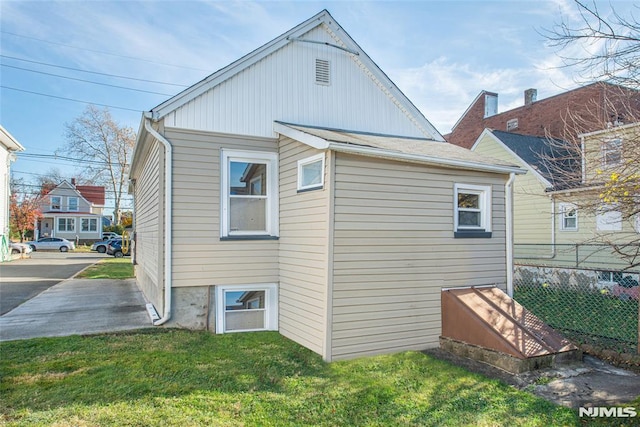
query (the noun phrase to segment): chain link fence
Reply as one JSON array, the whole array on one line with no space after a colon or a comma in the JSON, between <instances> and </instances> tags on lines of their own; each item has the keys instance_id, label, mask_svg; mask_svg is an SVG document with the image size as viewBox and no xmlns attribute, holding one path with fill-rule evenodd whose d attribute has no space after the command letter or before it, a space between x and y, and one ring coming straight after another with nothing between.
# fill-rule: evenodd
<instances>
[{"instance_id":1,"label":"chain link fence","mask_svg":"<svg viewBox=\"0 0 640 427\"><path fill-rule=\"evenodd\" d=\"M587 344L622 353L638 353L640 281L640 272L636 270L622 270L613 268L614 263L609 261L597 262L592 258L588 268L584 266L577 267L573 262L563 263L556 259L550 262L539 259L535 263L530 255L528 258L517 257L514 269L514 299L549 325L573 341L579 344ZM574 258L576 253L580 254L580 248L576 247L573 252Z\"/></svg>"}]
</instances>

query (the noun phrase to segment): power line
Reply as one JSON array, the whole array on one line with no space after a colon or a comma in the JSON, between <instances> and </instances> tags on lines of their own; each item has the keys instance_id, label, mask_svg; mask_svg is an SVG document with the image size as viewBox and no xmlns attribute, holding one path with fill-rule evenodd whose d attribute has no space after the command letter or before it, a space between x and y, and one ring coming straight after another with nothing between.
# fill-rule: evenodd
<instances>
[{"instance_id":1,"label":"power line","mask_svg":"<svg viewBox=\"0 0 640 427\"><path fill-rule=\"evenodd\" d=\"M103 165L120 165L117 162L111 163L97 160L81 159L58 155L56 154L51 155L49 154L43 154L27 153L19 152L15 154L19 157L47 158L51 158L76 162L85 163L89 163ZM127 166L126 164L123 166Z\"/></svg>"},{"instance_id":2,"label":"power line","mask_svg":"<svg viewBox=\"0 0 640 427\"><path fill-rule=\"evenodd\" d=\"M133 109L129 108L110 105L86 101L63 97L46 94L37 92L20 89L3 85L0 85L0 88L41 96L57 99L69 101L91 105L99 106L116 109L136 112L140 113L144 110L138 109Z\"/></svg>"},{"instance_id":3,"label":"power line","mask_svg":"<svg viewBox=\"0 0 640 427\"><path fill-rule=\"evenodd\" d=\"M211 72L208 70L198 68L181 65L170 64L142 58L118 54L110 52L84 48L65 44L48 40L41 39L34 37L22 35L16 33L5 31L0 31L2 33L46 43L65 47L85 51L103 54L133 60L155 64L160 65L193 70L200 71Z\"/></svg>"},{"instance_id":4,"label":"power line","mask_svg":"<svg viewBox=\"0 0 640 427\"><path fill-rule=\"evenodd\" d=\"M51 64L43 62L36 61L10 56L0 54L0 57L5 58L51 67L65 69L80 72L99 75L123 79L138 81L142 82L174 86L185 88L189 85L178 84L137 78L93 71L84 70L76 68L70 67Z\"/></svg>"},{"instance_id":5,"label":"power line","mask_svg":"<svg viewBox=\"0 0 640 427\"><path fill-rule=\"evenodd\" d=\"M50 73L29 69L10 65L4 64L0 64L0 66L11 68L19 70L51 76L66 79L88 83L98 85L140 92L159 95L168 96L173 96L170 94L168 94L150 91L139 89L130 88L122 86L93 81L71 77Z\"/></svg>"}]
</instances>

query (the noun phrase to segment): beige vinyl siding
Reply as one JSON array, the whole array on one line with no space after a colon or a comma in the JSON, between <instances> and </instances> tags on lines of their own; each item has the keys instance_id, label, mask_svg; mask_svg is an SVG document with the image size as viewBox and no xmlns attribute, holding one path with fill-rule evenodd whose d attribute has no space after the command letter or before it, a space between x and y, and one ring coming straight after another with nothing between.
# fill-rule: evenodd
<instances>
[{"instance_id":1,"label":"beige vinyl siding","mask_svg":"<svg viewBox=\"0 0 640 427\"><path fill-rule=\"evenodd\" d=\"M323 189L301 192L297 192L297 162L321 152L287 138L280 141L280 254L279 258L280 280L279 331L285 336L324 356L326 352L325 346L328 268L328 241L329 201L330 188L327 173L330 156L327 152L325 159L325 184Z\"/></svg>"},{"instance_id":2,"label":"beige vinyl siding","mask_svg":"<svg viewBox=\"0 0 640 427\"><path fill-rule=\"evenodd\" d=\"M332 304L332 360L373 354L437 346L441 330L440 293L443 287L496 284L503 288L506 282L504 188L507 176L445 169L337 153L335 179L335 215L334 264ZM453 238L453 196L455 183L491 185L493 198L492 239Z\"/></svg>"},{"instance_id":3,"label":"beige vinyl siding","mask_svg":"<svg viewBox=\"0 0 640 427\"><path fill-rule=\"evenodd\" d=\"M164 201L164 163L165 155L163 146L155 140L146 154L140 174L136 181L134 197L136 217L136 235L135 256L136 261L135 272L137 281L145 296L156 308L160 312L164 311L164 220L165 216Z\"/></svg>"},{"instance_id":4,"label":"beige vinyl siding","mask_svg":"<svg viewBox=\"0 0 640 427\"><path fill-rule=\"evenodd\" d=\"M551 243L552 221L552 205L550 197L545 191L548 186L537 177L530 169L526 174L516 176L513 189L514 199L514 243L518 244ZM483 139L476 144L474 152L510 163L528 167L520 159L509 152L490 135L485 135Z\"/></svg>"},{"instance_id":5,"label":"beige vinyl siding","mask_svg":"<svg viewBox=\"0 0 640 427\"><path fill-rule=\"evenodd\" d=\"M277 152L277 141L273 139L238 136L173 128L165 128L165 135L173 147L173 277L172 286L177 287L245 284L278 283L278 240L220 241L220 172L221 149Z\"/></svg>"}]
</instances>

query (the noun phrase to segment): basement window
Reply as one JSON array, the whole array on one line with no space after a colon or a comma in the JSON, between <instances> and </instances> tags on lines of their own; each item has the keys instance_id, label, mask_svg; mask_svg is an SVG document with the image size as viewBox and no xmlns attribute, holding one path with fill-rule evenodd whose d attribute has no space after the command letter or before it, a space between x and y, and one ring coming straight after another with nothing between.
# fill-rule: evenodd
<instances>
[{"instance_id":1,"label":"basement window","mask_svg":"<svg viewBox=\"0 0 640 427\"><path fill-rule=\"evenodd\" d=\"M328 60L320 59L316 58L315 63L315 80L316 84L323 85L330 85L330 63Z\"/></svg>"},{"instance_id":2,"label":"basement window","mask_svg":"<svg viewBox=\"0 0 640 427\"><path fill-rule=\"evenodd\" d=\"M491 187L466 184L455 184L454 189L454 204L455 208L454 219L454 237L459 238L491 238Z\"/></svg>"},{"instance_id":3,"label":"basement window","mask_svg":"<svg viewBox=\"0 0 640 427\"><path fill-rule=\"evenodd\" d=\"M222 286L216 287L216 333L245 332L251 331L278 330L277 295L277 284L262 284L260 285L244 285Z\"/></svg>"}]
</instances>

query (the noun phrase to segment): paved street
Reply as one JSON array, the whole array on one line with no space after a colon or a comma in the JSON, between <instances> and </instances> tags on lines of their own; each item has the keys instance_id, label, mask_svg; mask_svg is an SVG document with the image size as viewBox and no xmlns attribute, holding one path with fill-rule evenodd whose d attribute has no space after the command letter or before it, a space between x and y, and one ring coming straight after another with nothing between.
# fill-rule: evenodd
<instances>
[{"instance_id":1,"label":"paved street","mask_svg":"<svg viewBox=\"0 0 640 427\"><path fill-rule=\"evenodd\" d=\"M0 264L0 316L5 314L31 298L63 280L67 279L107 255L92 253L76 253L46 252L38 251L30 254L31 258L16 260Z\"/></svg>"}]
</instances>

